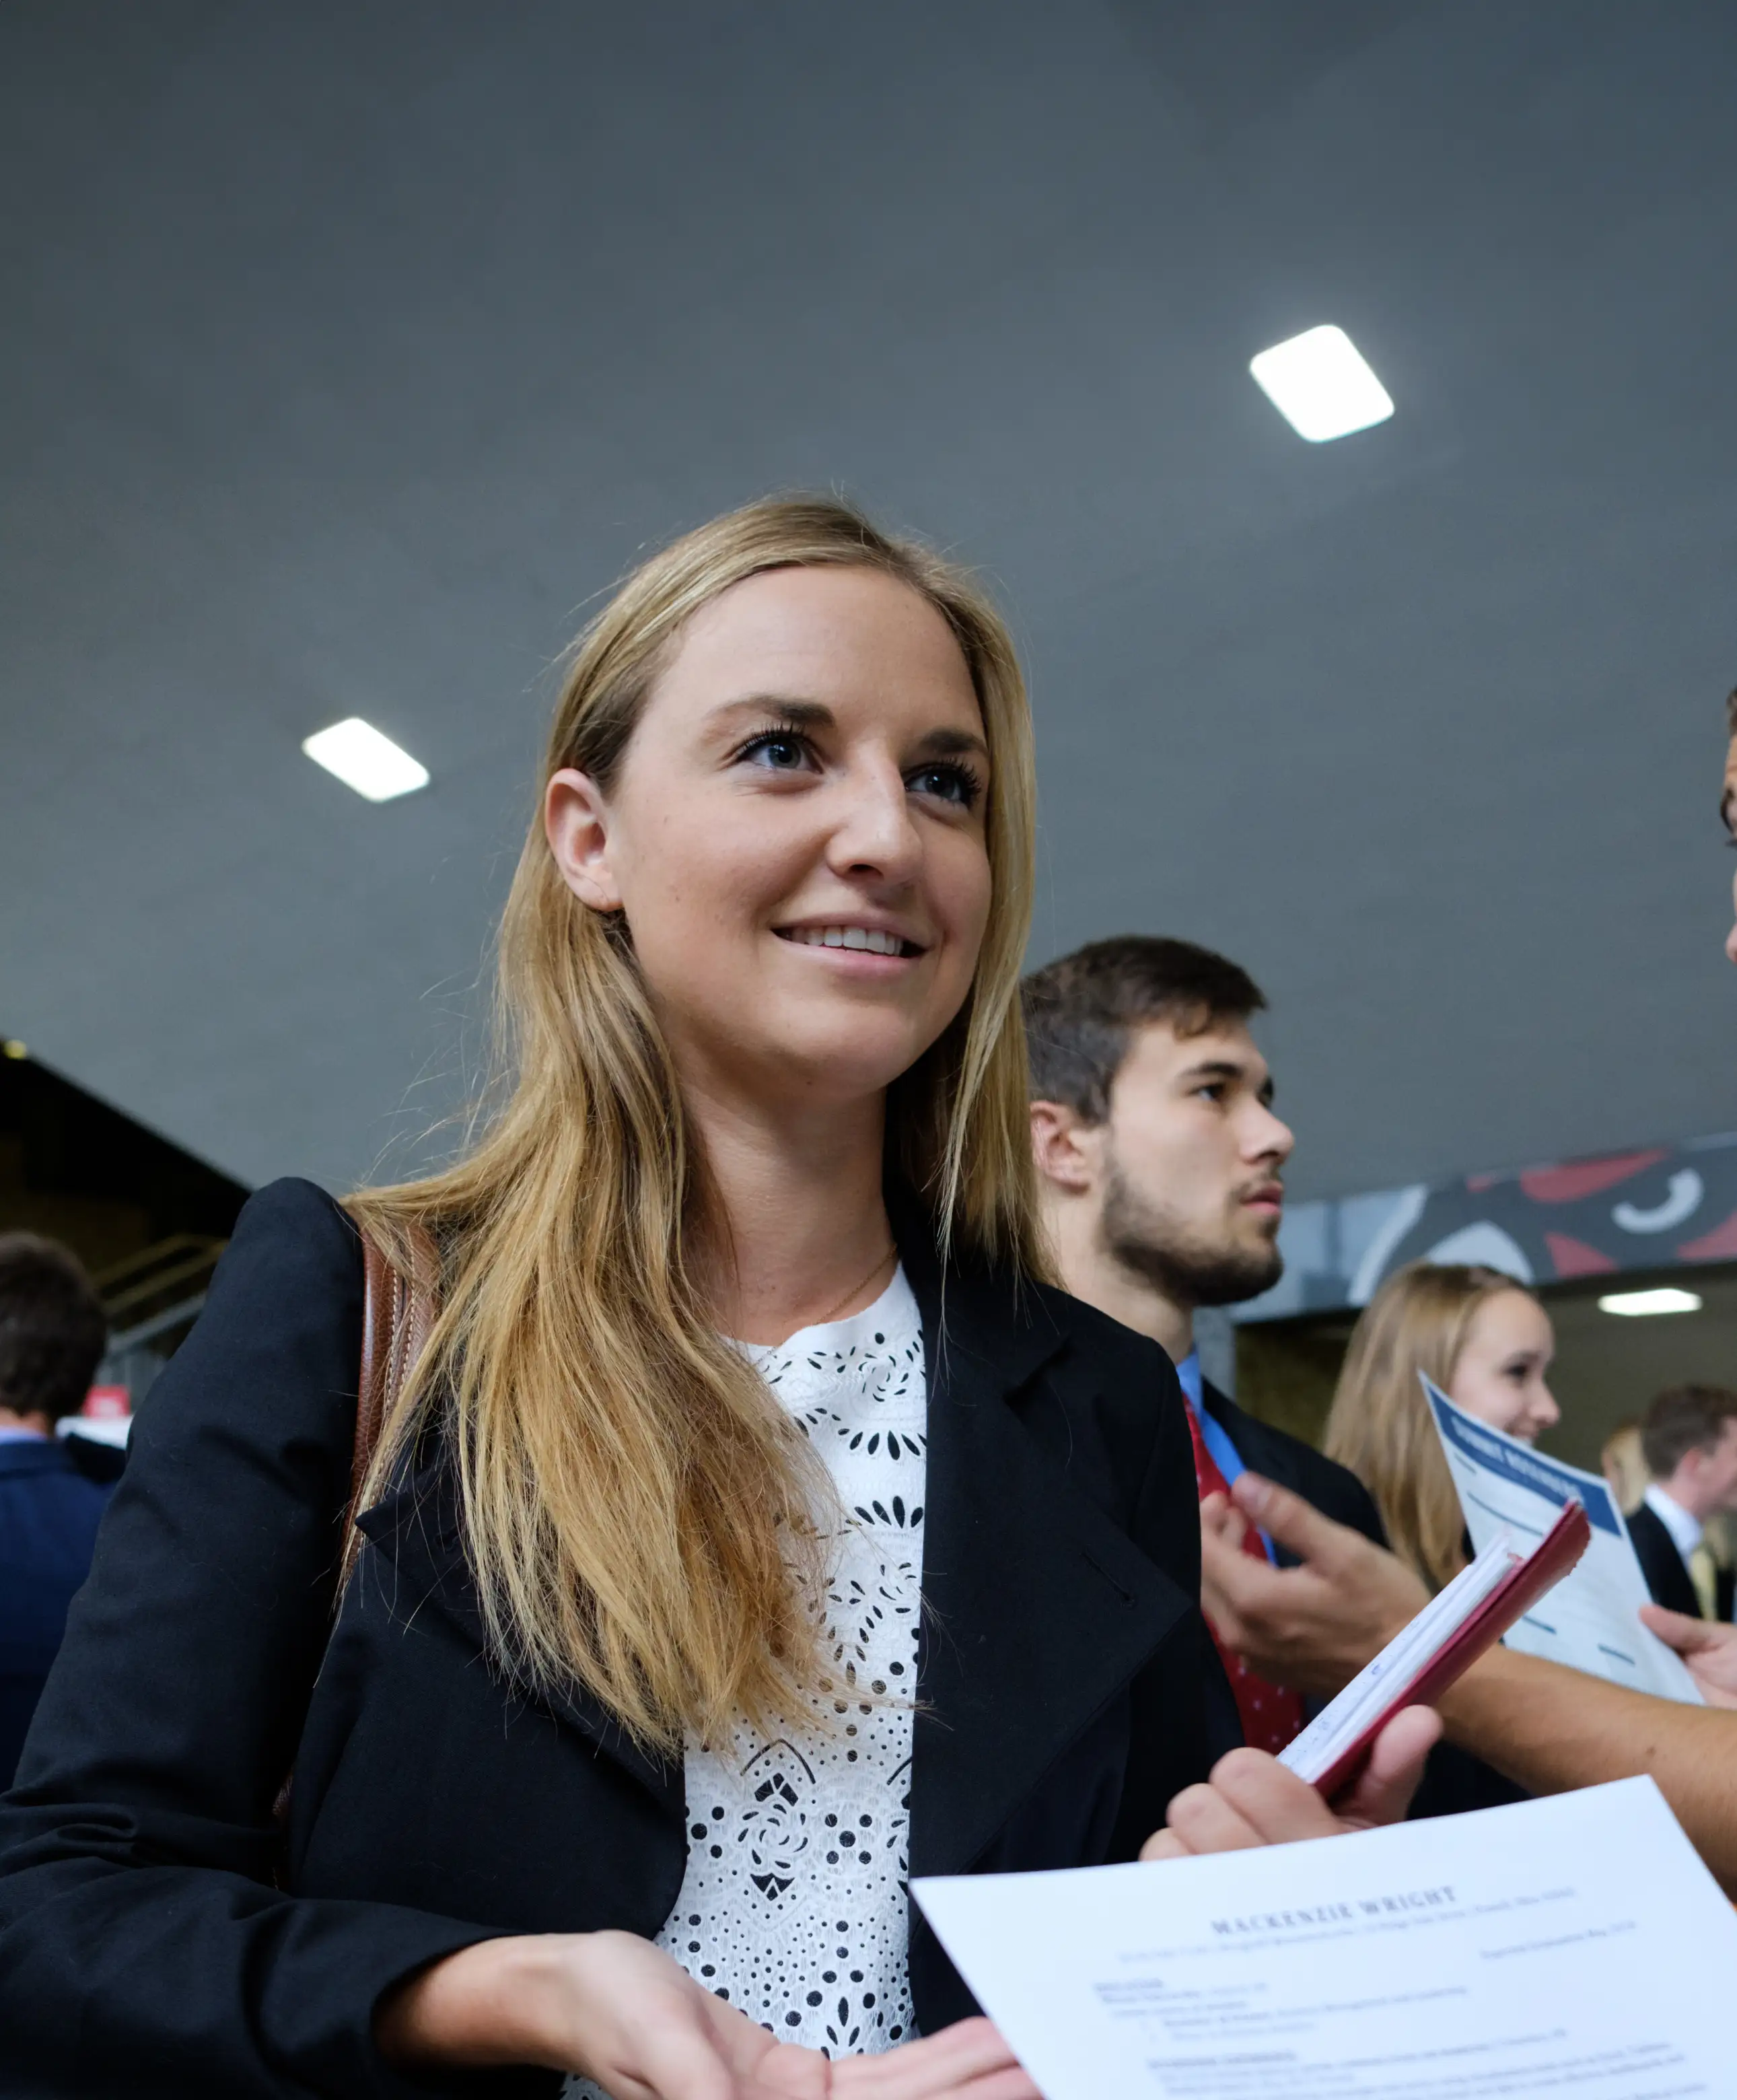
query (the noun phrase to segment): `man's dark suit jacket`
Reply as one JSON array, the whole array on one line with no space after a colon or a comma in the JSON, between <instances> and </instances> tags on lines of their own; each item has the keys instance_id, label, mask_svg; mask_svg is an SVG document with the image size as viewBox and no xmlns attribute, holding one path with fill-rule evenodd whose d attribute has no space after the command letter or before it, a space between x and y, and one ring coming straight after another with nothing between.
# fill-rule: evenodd
<instances>
[{"instance_id":1,"label":"man's dark suit jacket","mask_svg":"<svg viewBox=\"0 0 1737 2100\"><path fill-rule=\"evenodd\" d=\"M1379 1546L1386 1546L1385 1531L1373 1500L1356 1476L1303 1440L1246 1414L1210 1382L1202 1380L1204 1408L1225 1431L1242 1461L1252 1471L1298 1495L1332 1520L1356 1529ZM1295 1556L1277 1547L1280 1565L1295 1565Z\"/></svg>"},{"instance_id":2,"label":"man's dark suit jacket","mask_svg":"<svg viewBox=\"0 0 1737 2100\"><path fill-rule=\"evenodd\" d=\"M153 1389L0 1824L0 2018L7 2100L210 2093L236 2100L557 2089L547 2072L412 2081L382 2064L371 2041L373 2009L390 1987L435 1959L491 1935L615 1928L655 1937L677 1896L686 1861L683 1769L636 1749L587 1696L516 1694L487 1661L445 1455L438 1445L363 1522L369 1544L333 1619L342 1516L348 1499L362 1301L359 1244L345 1214L308 1183L282 1182L248 1204L196 1329ZM1177 1791L1210 1769L1207 1693L1223 1683L1198 1612L1198 1520L1189 1439L1175 1373L1157 1345L1055 1290L938 1261L924 1226L907 1211L896 1220L906 1273L921 1308L930 1378L924 1606L910 1804L910 1870L916 1875L1064 1867L1132 1858ZM910 1969L919 2024L931 2031L974 2009L932 1935L912 1912ZM272 1802L293 1762L286 1837L274 1828Z\"/></svg>"},{"instance_id":3,"label":"man's dark suit jacket","mask_svg":"<svg viewBox=\"0 0 1737 2100\"><path fill-rule=\"evenodd\" d=\"M0 1440L0 1789L10 1784L31 1718L64 1632L68 1605L90 1571L99 1525L108 1499L108 1490L86 1477L64 1441L34 1438Z\"/></svg>"},{"instance_id":4,"label":"man's dark suit jacket","mask_svg":"<svg viewBox=\"0 0 1737 2100\"><path fill-rule=\"evenodd\" d=\"M1625 1520L1653 1602L1672 1610L1699 1618L1701 1608L1690 1573L1666 1524L1644 1502Z\"/></svg>"}]
</instances>

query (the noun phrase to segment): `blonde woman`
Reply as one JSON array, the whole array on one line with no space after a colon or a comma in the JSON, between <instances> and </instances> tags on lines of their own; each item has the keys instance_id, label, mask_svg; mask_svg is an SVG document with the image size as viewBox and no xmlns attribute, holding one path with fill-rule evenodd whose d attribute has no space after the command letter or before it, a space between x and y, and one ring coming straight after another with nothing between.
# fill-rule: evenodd
<instances>
[{"instance_id":1,"label":"blonde woman","mask_svg":"<svg viewBox=\"0 0 1737 2100\"><path fill-rule=\"evenodd\" d=\"M1391 1547L1435 1590L1444 1586L1465 1565L1465 1520L1417 1379L1426 1373L1459 1407L1528 1443L1560 1418L1546 1379L1554 1352L1554 1330L1539 1300L1512 1277L1488 1268L1419 1263L1400 1270L1383 1284L1357 1321L1328 1419L1324 1449L1360 1479L1377 1502Z\"/></svg>"},{"instance_id":2,"label":"blonde woman","mask_svg":"<svg viewBox=\"0 0 1737 2100\"><path fill-rule=\"evenodd\" d=\"M733 2100L830 2093L1028 2100L1034 2091L906 1903L906 1877L1130 1860L1209 1762L1194 1477L1176 1380L1157 1347L1047 1286L1036 1248L1017 985L1032 885L1034 767L1025 690L1004 627L963 573L827 500L765 502L696 531L633 574L575 646L501 936L501 989L513 1062L499 1119L450 1172L336 1203L306 1183L277 1183L249 1205L196 1333L156 1389L0 1826L0 2025L9 2076L33 2094L369 2095L601 2089L617 2100ZM345 1540L362 1287L357 1222L407 1255L413 1227L439 1242L443 1309L364 1487L359 1539ZM272 1804L293 1769L282 1842Z\"/></svg>"}]
</instances>

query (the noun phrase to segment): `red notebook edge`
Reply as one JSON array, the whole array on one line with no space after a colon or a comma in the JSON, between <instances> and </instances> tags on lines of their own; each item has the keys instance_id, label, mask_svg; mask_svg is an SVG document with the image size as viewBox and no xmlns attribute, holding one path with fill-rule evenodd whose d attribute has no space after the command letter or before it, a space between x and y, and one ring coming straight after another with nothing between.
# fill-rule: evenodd
<instances>
[{"instance_id":1,"label":"red notebook edge","mask_svg":"<svg viewBox=\"0 0 1737 2100\"><path fill-rule=\"evenodd\" d=\"M1583 1504L1576 1498L1566 1502L1554 1524L1530 1555L1517 1564L1445 1645L1404 1686L1316 1783L1316 1791L1330 1800L1361 1767L1378 1735L1398 1711L1410 1705L1432 1705L1580 1560L1590 1540L1590 1525Z\"/></svg>"}]
</instances>

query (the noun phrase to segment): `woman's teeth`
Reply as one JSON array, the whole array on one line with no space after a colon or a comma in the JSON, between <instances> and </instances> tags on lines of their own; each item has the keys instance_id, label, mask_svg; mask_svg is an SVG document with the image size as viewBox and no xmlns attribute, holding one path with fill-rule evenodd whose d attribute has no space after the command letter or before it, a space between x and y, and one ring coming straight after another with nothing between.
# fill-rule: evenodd
<instances>
[{"instance_id":1,"label":"woman's teeth","mask_svg":"<svg viewBox=\"0 0 1737 2100\"><path fill-rule=\"evenodd\" d=\"M785 938L800 944L853 949L892 956L903 955L907 951L907 944L899 937L889 932L854 926L837 925L822 928L805 928L789 930Z\"/></svg>"}]
</instances>

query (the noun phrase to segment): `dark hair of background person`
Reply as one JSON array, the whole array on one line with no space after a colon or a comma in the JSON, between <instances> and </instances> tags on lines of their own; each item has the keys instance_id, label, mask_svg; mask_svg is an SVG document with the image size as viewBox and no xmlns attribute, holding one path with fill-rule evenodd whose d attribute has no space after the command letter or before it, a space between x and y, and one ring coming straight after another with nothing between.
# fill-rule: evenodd
<instances>
[{"instance_id":1,"label":"dark hair of background person","mask_svg":"<svg viewBox=\"0 0 1737 2100\"><path fill-rule=\"evenodd\" d=\"M1719 1443L1726 1421L1737 1418L1737 1391L1691 1383L1668 1388L1657 1395L1649 1406L1641 1427L1642 1450L1648 1469L1656 1480L1668 1480L1691 1451L1708 1449Z\"/></svg>"},{"instance_id":2,"label":"dark hair of background person","mask_svg":"<svg viewBox=\"0 0 1737 2100\"><path fill-rule=\"evenodd\" d=\"M1183 940L1126 934L1090 943L1046 965L1025 978L1021 988L1033 1099L1062 1103L1092 1125L1108 1118L1111 1089L1136 1027L1162 1020L1184 1039L1223 1021L1242 1021L1266 1006L1265 997L1245 970L1219 954Z\"/></svg>"},{"instance_id":3,"label":"dark hair of background person","mask_svg":"<svg viewBox=\"0 0 1737 2100\"><path fill-rule=\"evenodd\" d=\"M107 1327L100 1301L82 1265L69 1251L54 1242L25 1232L0 1235L0 1405L20 1415L41 1413L55 1423L80 1410L107 1344Z\"/></svg>"}]
</instances>

